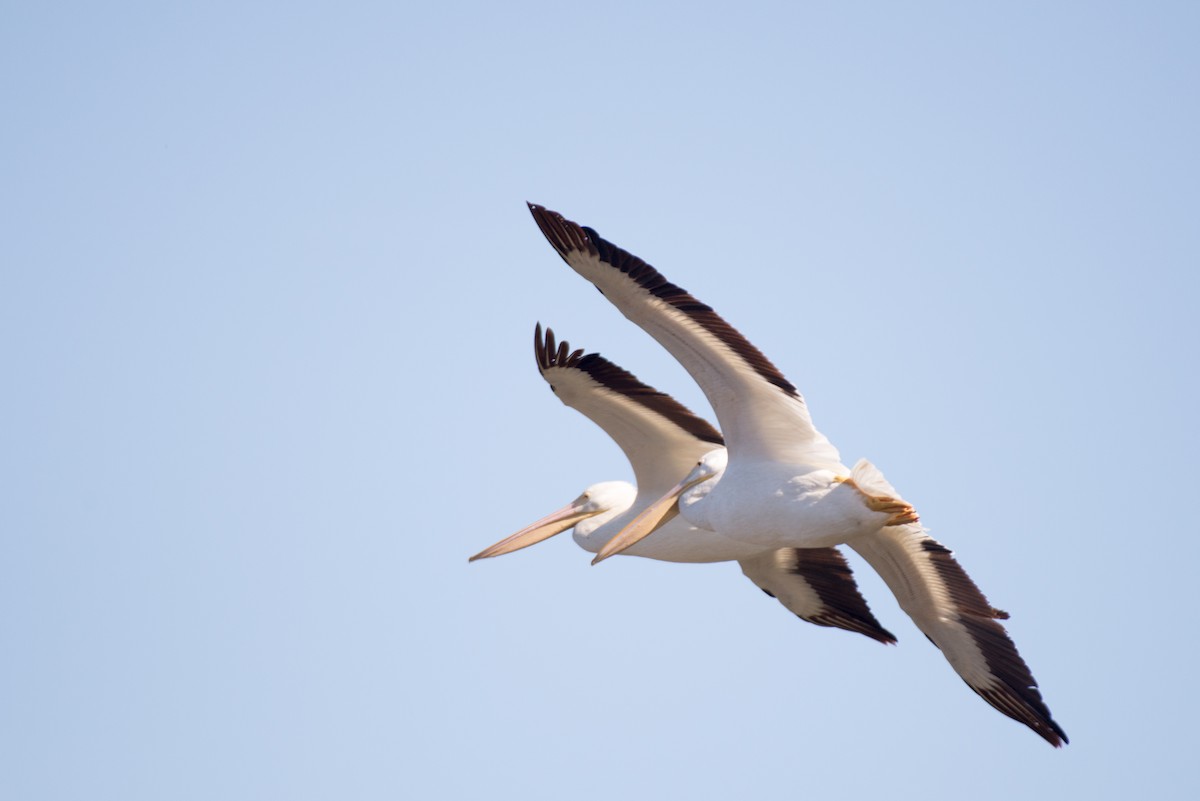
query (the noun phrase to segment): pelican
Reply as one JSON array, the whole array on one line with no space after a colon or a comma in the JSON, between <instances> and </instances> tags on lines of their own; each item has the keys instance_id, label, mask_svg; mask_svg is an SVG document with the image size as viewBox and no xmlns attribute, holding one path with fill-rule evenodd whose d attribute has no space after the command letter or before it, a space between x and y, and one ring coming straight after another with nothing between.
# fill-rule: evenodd
<instances>
[{"instance_id":1,"label":"pelican","mask_svg":"<svg viewBox=\"0 0 1200 801\"><path fill-rule=\"evenodd\" d=\"M649 264L556 213L530 203L530 209L539 228L566 263L600 290L621 312L664 346L697 381L713 408L728 448L701 456L683 479L634 518L599 551L596 562L640 542L677 514L692 525L762 548L851 546L878 572L918 628L936 645L966 684L998 711L1027 726L1056 748L1069 741L1064 731L1052 718L1030 671L1000 621L1009 615L993 607L945 546L928 536L915 511L872 464L862 459L851 470L845 467L836 448L815 428L802 395L765 356L711 308L669 281Z\"/></svg>"},{"instance_id":2,"label":"pelican","mask_svg":"<svg viewBox=\"0 0 1200 801\"><path fill-rule=\"evenodd\" d=\"M575 542L593 554L704 455L723 446L722 436L707 422L670 397L638 381L636 377L596 353L572 352L567 342L557 343L552 329L543 334L539 323L533 336L537 368L560 400L598 424L622 449L634 470L637 488L622 480L594 484L568 505L471 557L469 561L497 556L527 547L573 527ZM895 643L895 638L877 622L858 589L846 559L836 548L798 549L764 549L697 528L677 519L665 522L653 538L632 546L626 553L665 561L698 563L736 560L752 582L806 622L858 632L883 643Z\"/></svg>"}]
</instances>

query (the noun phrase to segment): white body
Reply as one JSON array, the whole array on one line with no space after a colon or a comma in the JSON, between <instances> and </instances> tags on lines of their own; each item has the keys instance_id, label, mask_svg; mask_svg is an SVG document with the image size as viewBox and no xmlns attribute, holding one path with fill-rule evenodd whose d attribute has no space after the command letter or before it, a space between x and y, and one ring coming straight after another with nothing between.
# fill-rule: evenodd
<instances>
[{"instance_id":1,"label":"white body","mask_svg":"<svg viewBox=\"0 0 1200 801\"><path fill-rule=\"evenodd\" d=\"M756 556L766 549L744 541L730 538L697 526L682 517L676 517L657 530L654 537L641 541L622 553L627 555L677 563L705 563L740 560ZM652 502L656 500L670 488L669 484L651 492L622 482L630 498L626 504L614 507L605 514L579 522L573 529L573 540L584 550L595 554Z\"/></svg>"},{"instance_id":2,"label":"white body","mask_svg":"<svg viewBox=\"0 0 1200 801\"><path fill-rule=\"evenodd\" d=\"M754 460L747 462L735 462L710 481L715 484L704 496L696 493L703 485L686 493L680 504L681 516L693 525L730 533L739 541L761 549L784 547L832 547L881 530L888 516L870 510L864 504L861 492L844 480L850 476L850 470L832 471L824 468L798 473L785 464ZM753 514L746 513L749 505L753 505Z\"/></svg>"},{"instance_id":3,"label":"white body","mask_svg":"<svg viewBox=\"0 0 1200 801\"><path fill-rule=\"evenodd\" d=\"M1056 747L1066 741L1064 732L1052 719L1029 670L998 620L1008 616L994 609L946 549L927 535L911 509L870 463L861 461L848 471L834 447L814 426L802 396L765 356L707 306L667 280L647 263L556 213L530 205L536 223L564 261L601 291L624 315L651 335L685 367L710 401L726 439L728 466L720 456L706 459L611 542L602 557L646 536L638 545L657 536L653 525L675 496L682 516L689 522L759 548L826 547L845 542L860 553L883 578L913 621L940 649L966 683L996 709L1026 725ZM695 488L680 498L678 492L699 481Z\"/></svg>"},{"instance_id":4,"label":"white body","mask_svg":"<svg viewBox=\"0 0 1200 801\"><path fill-rule=\"evenodd\" d=\"M570 353L566 343L556 346L552 331L542 338L540 325L535 333L535 352L540 372L563 403L581 412L604 430L626 454L637 478L637 487L622 481L607 481L592 485L571 504L476 555L472 560L499 555L528 546L573 526L575 543L596 554L619 532L697 463L705 459L724 460L721 435L714 428L669 397L638 381L635 377L597 354ZM633 546L625 553L663 561L700 563L738 560L745 575L795 614L812 623L855 631L882 642L894 642L894 637L878 624L858 590L844 557L833 548L804 551L768 549L695 526L678 516L662 525L655 536ZM701 487L694 496L699 497L707 490Z\"/></svg>"}]
</instances>

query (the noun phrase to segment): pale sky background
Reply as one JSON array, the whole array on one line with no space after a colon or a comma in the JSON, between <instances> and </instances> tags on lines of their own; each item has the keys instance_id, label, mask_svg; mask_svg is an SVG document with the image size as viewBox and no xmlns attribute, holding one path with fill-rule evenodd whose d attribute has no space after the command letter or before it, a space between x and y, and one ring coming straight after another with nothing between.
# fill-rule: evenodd
<instances>
[{"instance_id":1,"label":"pale sky background","mask_svg":"<svg viewBox=\"0 0 1200 801\"><path fill-rule=\"evenodd\" d=\"M0 10L0 415L0 799L269 799L1184 798L1196 796L1197 347L1200 234L1200 5L1192 3L148 3L5 3ZM805 393L817 423L848 459L875 461L999 607L1071 744L1059 752L973 695L856 557L861 587L898 647L796 621L727 564L690 566L618 558L595 568L567 536L505 558L469 565L466 557L574 498L590 482L632 477L616 446L547 391L529 347L536 320L707 414L701 394L677 365L557 258L527 214L526 199L560 211L646 259L740 327Z\"/></svg>"}]
</instances>

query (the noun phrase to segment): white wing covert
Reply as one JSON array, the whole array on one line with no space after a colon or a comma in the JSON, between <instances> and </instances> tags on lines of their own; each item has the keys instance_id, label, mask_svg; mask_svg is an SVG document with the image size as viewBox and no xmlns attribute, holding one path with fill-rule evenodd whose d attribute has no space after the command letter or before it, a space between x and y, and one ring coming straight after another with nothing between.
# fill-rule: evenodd
<instances>
[{"instance_id":1,"label":"white wing covert","mask_svg":"<svg viewBox=\"0 0 1200 801\"><path fill-rule=\"evenodd\" d=\"M552 330L535 327L534 349L539 370L561 401L598 424L621 448L634 468L640 497L655 497L688 472L700 456L723 445L721 435L708 423L668 395L640 382L635 376L596 353L572 350L566 341L558 342ZM739 561L744 574L769 595L804 620L820 626L839 628L862 634L883 643L895 643L895 637L878 623L859 591L850 568L841 552L834 548L800 549L786 548Z\"/></svg>"},{"instance_id":2,"label":"white wing covert","mask_svg":"<svg viewBox=\"0 0 1200 801\"><path fill-rule=\"evenodd\" d=\"M566 342L557 343L552 330L547 329L543 339L540 323L535 330L535 354L540 372L562 402L589 418L612 438L626 455L635 473L639 493L651 496L664 491L685 475L705 453L724 446L721 434L705 420L693 413L670 396L640 382L635 376L598 354L571 350Z\"/></svg>"},{"instance_id":3,"label":"white wing covert","mask_svg":"<svg viewBox=\"0 0 1200 801\"><path fill-rule=\"evenodd\" d=\"M731 449L731 458L755 456L836 469L841 466L837 449L814 427L801 394L758 349L709 307L669 281L650 265L600 237L593 229L582 227L545 208L529 203L531 213L544 235L568 265L594 284L629 319L651 335L685 367L706 394Z\"/></svg>"}]
</instances>

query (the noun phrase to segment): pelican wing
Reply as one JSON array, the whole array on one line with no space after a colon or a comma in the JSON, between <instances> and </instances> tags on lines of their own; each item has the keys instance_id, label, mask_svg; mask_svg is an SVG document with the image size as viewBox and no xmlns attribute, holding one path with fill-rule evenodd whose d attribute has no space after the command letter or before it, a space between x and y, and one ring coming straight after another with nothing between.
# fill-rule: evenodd
<instances>
[{"instance_id":1,"label":"pelican wing","mask_svg":"<svg viewBox=\"0 0 1200 801\"><path fill-rule=\"evenodd\" d=\"M664 491L686 474L705 453L724 446L722 436L707 421L693 413L673 398L639 381L636 377L598 354L571 350L567 342L557 342L551 329L543 337L540 323L535 330L535 354L540 372L563 403L585 415L607 433L624 452L634 470L639 493L650 498Z\"/></svg>"},{"instance_id":2,"label":"pelican wing","mask_svg":"<svg viewBox=\"0 0 1200 801\"><path fill-rule=\"evenodd\" d=\"M858 632L885 644L896 643L896 638L879 624L859 591L851 569L840 551L835 548L786 548L767 552L753 558L740 561L743 573L762 590L800 618L820 626L829 626Z\"/></svg>"},{"instance_id":3,"label":"pelican wing","mask_svg":"<svg viewBox=\"0 0 1200 801\"><path fill-rule=\"evenodd\" d=\"M836 449L814 427L801 394L765 356L712 309L666 279L649 264L601 238L595 231L578 225L553 212L530 203L530 209L540 229L567 264L594 284L622 313L656 339L687 369L706 395L715 412L733 458L756 456L837 469L841 464Z\"/></svg>"},{"instance_id":4,"label":"pelican wing","mask_svg":"<svg viewBox=\"0 0 1200 801\"><path fill-rule=\"evenodd\" d=\"M861 537L848 543L882 576L901 606L925 635L937 646L966 684L997 710L1028 727L1056 747L1069 741L1063 729L1053 720L1030 671L999 620L1009 618L1005 612L994 608L946 548L926 534L918 524L885 527L880 533Z\"/></svg>"},{"instance_id":5,"label":"pelican wing","mask_svg":"<svg viewBox=\"0 0 1200 801\"><path fill-rule=\"evenodd\" d=\"M635 471L640 497L654 498L688 472L700 456L723 445L721 436L710 424L667 395L641 382L634 376L598 354L572 350L566 341L558 342L550 329L543 335L540 323L535 329L534 350L540 372L563 403L585 415L604 430L623 450ZM743 572L759 587L807 622L857 632L887 644L896 639L878 624L861 595L845 558L836 548L772 550L740 562Z\"/></svg>"}]
</instances>

